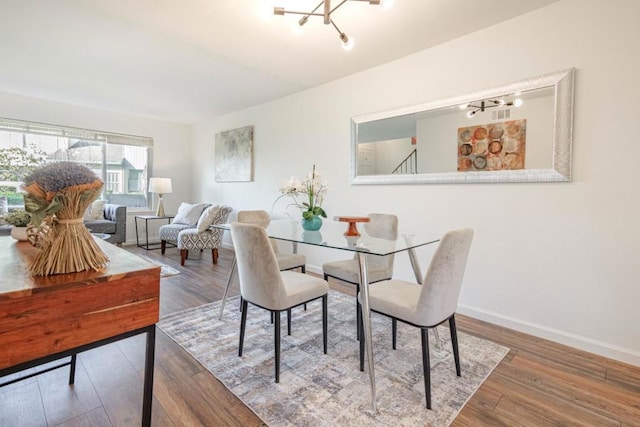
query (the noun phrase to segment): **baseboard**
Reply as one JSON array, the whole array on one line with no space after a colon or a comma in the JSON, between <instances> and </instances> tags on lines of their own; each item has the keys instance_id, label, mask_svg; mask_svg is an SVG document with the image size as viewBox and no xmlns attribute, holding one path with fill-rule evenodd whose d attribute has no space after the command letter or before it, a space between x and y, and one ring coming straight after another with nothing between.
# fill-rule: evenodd
<instances>
[{"instance_id":1,"label":"baseboard","mask_svg":"<svg viewBox=\"0 0 640 427\"><path fill-rule=\"evenodd\" d=\"M636 366L640 366L640 353L634 351L629 349L560 330L522 321L521 320L465 305L459 305L457 312L464 315L477 319L542 338L602 356L613 359Z\"/></svg>"},{"instance_id":2,"label":"baseboard","mask_svg":"<svg viewBox=\"0 0 640 427\"><path fill-rule=\"evenodd\" d=\"M312 265L307 264L305 267L306 271L309 272L320 275L321 277L323 274L323 272L322 267L320 267Z\"/></svg>"}]
</instances>

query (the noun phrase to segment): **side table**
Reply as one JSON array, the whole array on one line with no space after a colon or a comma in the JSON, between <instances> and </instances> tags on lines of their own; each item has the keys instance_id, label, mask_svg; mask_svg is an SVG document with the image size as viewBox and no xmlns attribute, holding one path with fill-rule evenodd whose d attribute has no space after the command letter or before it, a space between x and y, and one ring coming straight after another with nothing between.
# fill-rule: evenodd
<instances>
[{"instance_id":1,"label":"side table","mask_svg":"<svg viewBox=\"0 0 640 427\"><path fill-rule=\"evenodd\" d=\"M135 222L136 238L136 242L137 246L145 249L146 250L159 249L161 246L161 242L149 242L148 223L149 221L158 220L167 220L168 225L173 217L174 216L167 216L145 215L136 215L134 218ZM145 224L145 244L140 244L138 225L138 220L143 220ZM175 247L175 245L171 243L167 242L168 247Z\"/></svg>"}]
</instances>

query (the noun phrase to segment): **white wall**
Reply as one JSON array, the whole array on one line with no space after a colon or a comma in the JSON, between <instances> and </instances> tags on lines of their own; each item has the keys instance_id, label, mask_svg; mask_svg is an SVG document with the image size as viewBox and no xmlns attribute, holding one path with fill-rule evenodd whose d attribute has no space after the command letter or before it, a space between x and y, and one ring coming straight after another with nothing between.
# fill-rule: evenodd
<instances>
[{"instance_id":1,"label":"white wall","mask_svg":"<svg viewBox=\"0 0 640 427\"><path fill-rule=\"evenodd\" d=\"M314 163L327 177L331 188L324 206L330 216L392 211L399 215L401 228L441 231L464 226L474 227L476 234L460 299L460 312L640 365L640 295L638 259L640 252L640 202L637 185L640 180L635 132L637 117L636 99L640 91L640 60L638 56L640 1L565 0L515 19L388 64L316 88L243 111L199 123L194 130L192 174L197 199L229 204L237 210L255 208L270 209L281 181L291 175L305 175ZM464 94L571 67L576 67L573 182L563 183L385 186L350 186L350 118L355 115ZM215 184L213 166L213 144L215 132L250 124L255 126L255 182ZM309 263L318 269L325 260L348 255L306 248ZM396 258L396 277L411 278L411 272L406 256Z\"/></svg>"},{"instance_id":2,"label":"white wall","mask_svg":"<svg viewBox=\"0 0 640 427\"><path fill-rule=\"evenodd\" d=\"M376 151L376 161L375 174L391 175L395 169L415 150L416 146L411 144L412 138L402 138L400 139L395 139L370 143Z\"/></svg>"},{"instance_id":3,"label":"white wall","mask_svg":"<svg viewBox=\"0 0 640 427\"><path fill-rule=\"evenodd\" d=\"M24 120L142 136L150 137L154 139L152 176L171 177L173 193L164 196L165 212L175 213L180 202L191 199L190 175L187 173L191 159L190 142L192 135L192 127L190 126L95 110L0 92L0 117ZM133 211L129 208L127 226L127 243L135 243L135 231L133 219ZM148 211L138 211L139 215L153 213Z\"/></svg>"}]
</instances>

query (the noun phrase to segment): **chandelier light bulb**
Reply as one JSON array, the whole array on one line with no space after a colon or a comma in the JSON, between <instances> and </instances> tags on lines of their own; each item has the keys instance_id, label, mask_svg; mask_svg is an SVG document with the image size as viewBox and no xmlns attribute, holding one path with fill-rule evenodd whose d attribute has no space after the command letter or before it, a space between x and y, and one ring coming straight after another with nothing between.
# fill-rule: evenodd
<instances>
[{"instance_id":1,"label":"chandelier light bulb","mask_svg":"<svg viewBox=\"0 0 640 427\"><path fill-rule=\"evenodd\" d=\"M387 10L393 7L394 3L394 0L381 0L381 6L383 10Z\"/></svg>"},{"instance_id":2,"label":"chandelier light bulb","mask_svg":"<svg viewBox=\"0 0 640 427\"><path fill-rule=\"evenodd\" d=\"M268 3L264 2L257 10L257 14L261 22L266 22L270 21L274 14L274 10L273 9Z\"/></svg>"},{"instance_id":3,"label":"chandelier light bulb","mask_svg":"<svg viewBox=\"0 0 640 427\"><path fill-rule=\"evenodd\" d=\"M466 115L468 118L472 118L475 114L475 111L470 111L469 112L468 111Z\"/></svg>"},{"instance_id":4,"label":"chandelier light bulb","mask_svg":"<svg viewBox=\"0 0 640 427\"><path fill-rule=\"evenodd\" d=\"M348 51L352 49L354 44L353 39L348 37L345 33L340 33L340 38L342 42L342 46L344 50Z\"/></svg>"},{"instance_id":5,"label":"chandelier light bulb","mask_svg":"<svg viewBox=\"0 0 640 427\"><path fill-rule=\"evenodd\" d=\"M513 101L513 105L516 107L518 107L522 106L523 102L522 99L518 98L517 98Z\"/></svg>"},{"instance_id":6,"label":"chandelier light bulb","mask_svg":"<svg viewBox=\"0 0 640 427\"><path fill-rule=\"evenodd\" d=\"M463 110L469 107L469 104L468 103L464 104L459 105L459 107L458 108L462 110Z\"/></svg>"}]
</instances>

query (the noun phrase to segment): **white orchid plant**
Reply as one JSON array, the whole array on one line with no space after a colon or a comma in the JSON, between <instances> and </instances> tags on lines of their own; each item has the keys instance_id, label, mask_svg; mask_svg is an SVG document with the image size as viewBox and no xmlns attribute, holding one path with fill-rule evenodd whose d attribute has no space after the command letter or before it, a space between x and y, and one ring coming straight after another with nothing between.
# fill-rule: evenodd
<instances>
[{"instance_id":1,"label":"white orchid plant","mask_svg":"<svg viewBox=\"0 0 640 427\"><path fill-rule=\"evenodd\" d=\"M281 198L287 196L291 198L292 202L289 206L295 206L301 210L303 219L310 220L313 216L317 215L327 218L327 214L321 206L328 188L327 182L323 178L320 172L316 171L315 164L312 170L303 182L294 176L283 182L282 186L279 190L281 194L276 200L274 204ZM302 195L302 202L298 199Z\"/></svg>"}]
</instances>

